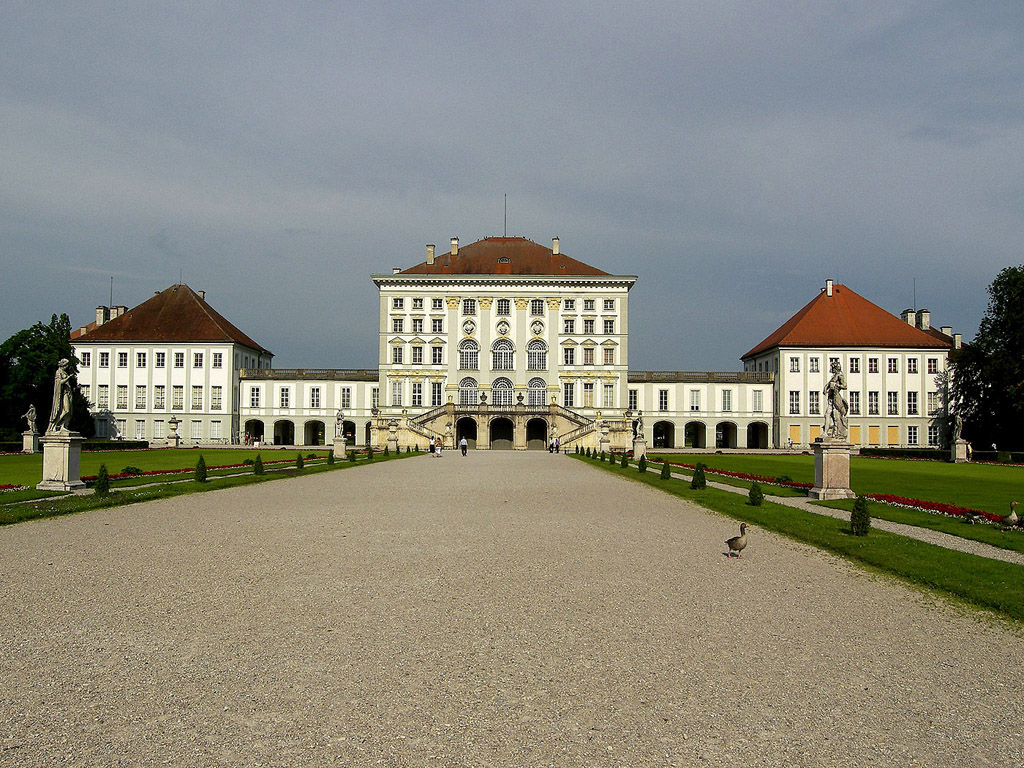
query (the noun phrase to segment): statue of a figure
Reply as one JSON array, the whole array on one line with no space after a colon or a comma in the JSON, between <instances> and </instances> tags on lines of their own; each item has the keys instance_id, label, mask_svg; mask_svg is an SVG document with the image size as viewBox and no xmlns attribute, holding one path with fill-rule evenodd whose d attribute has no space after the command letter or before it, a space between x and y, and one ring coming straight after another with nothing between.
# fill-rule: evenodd
<instances>
[{"instance_id":1,"label":"statue of a figure","mask_svg":"<svg viewBox=\"0 0 1024 768\"><path fill-rule=\"evenodd\" d=\"M71 380L72 374L68 371L69 359L60 359L56 372L50 421L47 432L66 432L70 421L72 405Z\"/></svg>"},{"instance_id":2,"label":"statue of a figure","mask_svg":"<svg viewBox=\"0 0 1024 768\"><path fill-rule=\"evenodd\" d=\"M825 396L825 422L822 429L827 437L846 441L848 434L848 424L847 420L848 404L842 392L847 389L847 382L840 363L836 360L831 363L831 370L832 375L822 391Z\"/></svg>"},{"instance_id":3,"label":"statue of a figure","mask_svg":"<svg viewBox=\"0 0 1024 768\"><path fill-rule=\"evenodd\" d=\"M339 437L343 436L344 416L343 411L339 409L336 414L336 429L335 436Z\"/></svg>"},{"instance_id":4,"label":"statue of a figure","mask_svg":"<svg viewBox=\"0 0 1024 768\"><path fill-rule=\"evenodd\" d=\"M36 420L37 420L37 412L34 404L30 404L28 411L22 416L27 420L28 431L36 435L38 431Z\"/></svg>"},{"instance_id":5,"label":"statue of a figure","mask_svg":"<svg viewBox=\"0 0 1024 768\"><path fill-rule=\"evenodd\" d=\"M635 439L642 440L644 439L644 434L643 415L642 410L638 410L635 425L635 433L634 435Z\"/></svg>"},{"instance_id":6,"label":"statue of a figure","mask_svg":"<svg viewBox=\"0 0 1024 768\"><path fill-rule=\"evenodd\" d=\"M452 422L446 422L445 431L445 437L449 439L452 435Z\"/></svg>"},{"instance_id":7,"label":"statue of a figure","mask_svg":"<svg viewBox=\"0 0 1024 768\"><path fill-rule=\"evenodd\" d=\"M955 412L953 420L953 441L956 442L962 439L963 417L959 412Z\"/></svg>"}]
</instances>

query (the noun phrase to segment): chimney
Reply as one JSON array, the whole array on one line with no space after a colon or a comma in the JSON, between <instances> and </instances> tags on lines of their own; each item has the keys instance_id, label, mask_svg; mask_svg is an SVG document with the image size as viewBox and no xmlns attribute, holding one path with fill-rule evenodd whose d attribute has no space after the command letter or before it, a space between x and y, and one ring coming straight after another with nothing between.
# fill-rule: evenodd
<instances>
[{"instance_id":1,"label":"chimney","mask_svg":"<svg viewBox=\"0 0 1024 768\"><path fill-rule=\"evenodd\" d=\"M900 316L902 320L912 326L915 325L916 320L916 316L914 310L909 307L901 312Z\"/></svg>"},{"instance_id":2,"label":"chimney","mask_svg":"<svg viewBox=\"0 0 1024 768\"><path fill-rule=\"evenodd\" d=\"M827 279L825 286L825 292L828 297L833 296L833 279Z\"/></svg>"},{"instance_id":3,"label":"chimney","mask_svg":"<svg viewBox=\"0 0 1024 768\"><path fill-rule=\"evenodd\" d=\"M953 334L953 345L954 349L960 349L962 345L962 334L958 333Z\"/></svg>"},{"instance_id":4,"label":"chimney","mask_svg":"<svg viewBox=\"0 0 1024 768\"><path fill-rule=\"evenodd\" d=\"M953 334L951 326L941 326L940 329L941 333L947 336L952 336Z\"/></svg>"},{"instance_id":5,"label":"chimney","mask_svg":"<svg viewBox=\"0 0 1024 768\"><path fill-rule=\"evenodd\" d=\"M110 308L103 306L98 306L96 309L96 325L99 326L109 321L110 317Z\"/></svg>"},{"instance_id":6,"label":"chimney","mask_svg":"<svg viewBox=\"0 0 1024 768\"><path fill-rule=\"evenodd\" d=\"M552 251L553 255L557 255L560 253L559 248L559 237L553 237L552 242Z\"/></svg>"},{"instance_id":7,"label":"chimney","mask_svg":"<svg viewBox=\"0 0 1024 768\"><path fill-rule=\"evenodd\" d=\"M427 244L426 247L427 254L426 265L434 265L434 260L435 244Z\"/></svg>"},{"instance_id":8,"label":"chimney","mask_svg":"<svg viewBox=\"0 0 1024 768\"><path fill-rule=\"evenodd\" d=\"M401 272L401 268L396 266L397 267L393 267L393 274L397 274Z\"/></svg>"},{"instance_id":9,"label":"chimney","mask_svg":"<svg viewBox=\"0 0 1024 768\"><path fill-rule=\"evenodd\" d=\"M926 309L922 309L917 311L916 320L916 327L926 331L930 329L930 311Z\"/></svg>"},{"instance_id":10,"label":"chimney","mask_svg":"<svg viewBox=\"0 0 1024 768\"><path fill-rule=\"evenodd\" d=\"M199 290L197 292L200 298L200 299L205 301L205 294L206 294L205 290Z\"/></svg>"},{"instance_id":11,"label":"chimney","mask_svg":"<svg viewBox=\"0 0 1024 768\"><path fill-rule=\"evenodd\" d=\"M110 307L110 319L114 319L126 313L128 308L123 305L119 305Z\"/></svg>"},{"instance_id":12,"label":"chimney","mask_svg":"<svg viewBox=\"0 0 1024 768\"><path fill-rule=\"evenodd\" d=\"M459 237L451 237L451 256L458 256L459 241Z\"/></svg>"}]
</instances>

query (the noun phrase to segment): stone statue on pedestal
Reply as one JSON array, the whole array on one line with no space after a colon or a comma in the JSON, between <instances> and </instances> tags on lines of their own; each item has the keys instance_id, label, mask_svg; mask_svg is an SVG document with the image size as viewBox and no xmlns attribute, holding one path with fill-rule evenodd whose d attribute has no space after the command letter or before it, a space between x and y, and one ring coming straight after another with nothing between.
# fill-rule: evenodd
<instances>
[{"instance_id":1,"label":"stone statue on pedestal","mask_svg":"<svg viewBox=\"0 0 1024 768\"><path fill-rule=\"evenodd\" d=\"M825 396L825 422L823 426L823 431L826 437L844 442L848 436L848 404L843 394L843 390L847 389L846 379L840 363L836 360L832 362L831 367L832 376L825 386L823 392Z\"/></svg>"},{"instance_id":2,"label":"stone statue on pedestal","mask_svg":"<svg viewBox=\"0 0 1024 768\"><path fill-rule=\"evenodd\" d=\"M343 435L344 416L343 412L340 408L336 414L336 425L335 437L342 437Z\"/></svg>"},{"instance_id":3,"label":"stone statue on pedestal","mask_svg":"<svg viewBox=\"0 0 1024 768\"><path fill-rule=\"evenodd\" d=\"M68 370L69 360L65 358L59 361L55 376L55 380L50 422L46 433L68 432L71 415L72 407L71 381L72 375Z\"/></svg>"},{"instance_id":4,"label":"stone statue on pedestal","mask_svg":"<svg viewBox=\"0 0 1024 768\"><path fill-rule=\"evenodd\" d=\"M635 425L635 432L634 437L638 440L644 440L645 438L644 432L643 415L642 410L638 410Z\"/></svg>"},{"instance_id":5,"label":"stone statue on pedestal","mask_svg":"<svg viewBox=\"0 0 1024 768\"><path fill-rule=\"evenodd\" d=\"M27 422L28 429L27 431L33 434L38 434L37 421L37 412L34 404L30 404L28 411L23 416Z\"/></svg>"}]
</instances>

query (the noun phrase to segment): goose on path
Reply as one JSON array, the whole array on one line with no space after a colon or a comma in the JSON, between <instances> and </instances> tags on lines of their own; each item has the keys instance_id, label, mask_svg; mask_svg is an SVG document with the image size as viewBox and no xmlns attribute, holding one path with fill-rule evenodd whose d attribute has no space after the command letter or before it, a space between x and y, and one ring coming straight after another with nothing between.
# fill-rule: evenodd
<instances>
[{"instance_id":1,"label":"goose on path","mask_svg":"<svg viewBox=\"0 0 1024 768\"><path fill-rule=\"evenodd\" d=\"M745 523L741 523L740 528L740 535L731 538L726 541L730 551L726 554L731 558L734 551L737 558L740 558L740 552L746 547L746 530L749 526Z\"/></svg>"}]
</instances>

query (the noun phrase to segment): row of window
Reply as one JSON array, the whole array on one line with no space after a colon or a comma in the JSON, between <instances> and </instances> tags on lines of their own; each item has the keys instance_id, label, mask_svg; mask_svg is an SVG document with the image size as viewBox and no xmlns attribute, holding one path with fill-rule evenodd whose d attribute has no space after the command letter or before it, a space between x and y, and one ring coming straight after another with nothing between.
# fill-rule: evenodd
<instances>
[{"instance_id":1,"label":"row of window","mask_svg":"<svg viewBox=\"0 0 1024 768\"><path fill-rule=\"evenodd\" d=\"M159 440L167 437L166 421L157 419L153 423L152 436L146 436L146 420L134 420L134 439L139 440L154 439ZM115 419L112 426L107 420L101 420L96 423L98 437L125 438L128 426L127 419ZM209 433L205 439L218 441L224 438L222 422L218 420L214 420L209 423ZM190 425L188 439L199 441L204 439L202 426L203 422L199 420L192 420ZM182 429L178 434L184 434Z\"/></svg>"},{"instance_id":2,"label":"row of window","mask_svg":"<svg viewBox=\"0 0 1024 768\"><path fill-rule=\"evenodd\" d=\"M501 298L494 301L495 314L499 316L511 316L512 300L505 298ZM477 315L477 299L466 298L461 301L461 314L466 315ZM529 304L530 315L541 316L545 314L546 301L542 299L532 299ZM606 312L615 312L616 299L602 299L602 310ZM596 299L588 298L582 300L583 311L596 311ZM394 297L391 304L392 310L405 310L405 299L400 297ZM411 299L411 307L413 311L424 310L424 298L416 297ZM576 299L564 299L562 303L564 311L576 311ZM443 310L443 298L431 298L431 310Z\"/></svg>"},{"instance_id":3,"label":"row of window","mask_svg":"<svg viewBox=\"0 0 1024 768\"><path fill-rule=\"evenodd\" d=\"M84 384L80 388L85 399L97 409L104 410L111 408L110 393L110 386L105 384L96 386L96 401L92 402L90 385ZM152 392L152 410L160 410L167 408L167 386L155 385ZM125 385L117 385L114 392L115 398L113 407L118 410L127 410L129 406L129 387ZM180 385L171 386L171 410L184 410L185 394L184 387ZM204 410L205 392L203 386L192 386L191 391L190 410ZM209 398L209 410L216 411L223 409L223 386L211 386ZM146 410L149 392L146 385L137 385L134 392L134 410Z\"/></svg>"},{"instance_id":4,"label":"row of window","mask_svg":"<svg viewBox=\"0 0 1024 768\"><path fill-rule=\"evenodd\" d=\"M511 341L500 339L491 346L491 370L515 370L515 348ZM480 344L474 340L466 339L459 344L459 370L479 370ZM527 344L527 370L547 370L547 346L542 340L534 339ZM581 347L580 363L584 365L597 365L596 347ZM403 365L405 361L405 349L402 345L392 346L391 363L395 365ZM415 345L410 348L411 354L410 363L414 365L424 364L424 347ZM563 351L563 365L576 365L577 356L575 347L565 347ZM603 365L615 365L615 349L611 347L603 347L601 357ZM443 360L443 346L431 346L431 365L441 365Z\"/></svg>"},{"instance_id":5,"label":"row of window","mask_svg":"<svg viewBox=\"0 0 1024 768\"><path fill-rule=\"evenodd\" d=\"M880 357L867 357L867 374L879 373L879 367ZM939 358L926 358L927 374L939 374ZM899 357L887 357L887 372L891 374L899 373ZM808 360L808 373L820 373L820 358L812 355ZM849 373L861 373L861 361L859 357L850 357L848 361ZM919 359L911 356L907 361L907 374L913 374L919 373ZM794 356L789 358L789 372L799 374L801 358ZM840 357L829 357L829 366L831 371L831 363L840 362Z\"/></svg>"},{"instance_id":6,"label":"row of window","mask_svg":"<svg viewBox=\"0 0 1024 768\"><path fill-rule=\"evenodd\" d=\"M764 404L763 399L763 390L751 390L751 412L762 412ZM733 390L724 388L721 392L721 411L733 411ZM701 390L689 390L689 411L701 411ZM657 411L669 411L669 389L659 389ZM628 392L628 410L638 410L638 391L631 388Z\"/></svg>"},{"instance_id":7,"label":"row of window","mask_svg":"<svg viewBox=\"0 0 1024 768\"><path fill-rule=\"evenodd\" d=\"M886 415L899 416L900 392L888 391L886 402ZM867 415L880 415L880 391L868 391L867 396ZM821 392L811 390L808 394L808 415L821 415ZM861 391L849 391L848 396L848 411L850 415L861 415ZM906 392L906 416L919 416L919 407L918 392ZM938 392L927 392L927 412L929 416L937 415L942 408ZM801 392L794 390L789 392L789 415L801 415Z\"/></svg>"},{"instance_id":8,"label":"row of window","mask_svg":"<svg viewBox=\"0 0 1024 768\"><path fill-rule=\"evenodd\" d=\"M307 402L307 407L313 409L322 408L322 388L318 386L311 386L306 388ZM278 397L277 408L292 408L292 387L281 387L278 391ZM262 407L263 400L262 396L263 392L262 387L252 386L249 391L249 407L254 408ZM337 407L347 410L352 408L352 388L343 386L340 390L340 399ZM372 392L372 407L377 408L379 388L373 387Z\"/></svg>"},{"instance_id":9,"label":"row of window","mask_svg":"<svg viewBox=\"0 0 1024 768\"><path fill-rule=\"evenodd\" d=\"M153 352L154 368L167 368L167 352ZM118 368L129 368L129 355L128 351L116 352L116 363ZM111 352L97 352L98 368L110 368ZM144 351L135 352L135 368L147 368L148 353ZM173 352L173 367L179 369L185 368L186 352ZM200 369L204 367L205 356L204 352L195 352L192 356L192 367ZM223 368L223 352L212 352L211 357L211 366L215 369ZM90 367L92 363L92 351L83 351L78 354L82 367Z\"/></svg>"}]
</instances>

